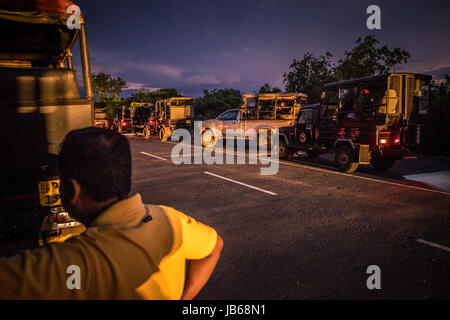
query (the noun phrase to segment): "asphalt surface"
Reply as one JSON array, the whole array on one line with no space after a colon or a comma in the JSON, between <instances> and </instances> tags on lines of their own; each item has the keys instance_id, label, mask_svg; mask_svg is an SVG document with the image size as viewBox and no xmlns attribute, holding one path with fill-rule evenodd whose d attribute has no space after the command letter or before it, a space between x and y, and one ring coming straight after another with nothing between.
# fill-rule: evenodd
<instances>
[{"instance_id":1,"label":"asphalt surface","mask_svg":"<svg viewBox=\"0 0 450 320\"><path fill-rule=\"evenodd\" d=\"M145 140L139 137L130 137L133 157L133 191L141 194L145 202L171 206L216 229L224 240L225 246L217 268L209 282L197 299L450 299L450 192L430 184L404 178L420 174L450 171L450 160L412 159L399 162L382 174L369 166L361 166L355 174L341 174L332 167L332 159L326 156L310 159L302 155L288 161L280 161L278 175L262 176L258 165L187 165L175 165L171 160L171 153L174 143L163 143L155 139ZM381 290L369 290L365 284L369 276L366 271L372 264L381 268Z\"/></svg>"}]
</instances>

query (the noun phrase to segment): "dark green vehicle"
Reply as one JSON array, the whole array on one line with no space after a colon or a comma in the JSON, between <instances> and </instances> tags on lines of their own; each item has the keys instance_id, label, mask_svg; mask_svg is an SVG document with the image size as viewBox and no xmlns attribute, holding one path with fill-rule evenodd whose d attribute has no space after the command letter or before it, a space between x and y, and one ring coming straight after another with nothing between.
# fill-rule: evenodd
<instances>
[{"instance_id":1,"label":"dark green vehicle","mask_svg":"<svg viewBox=\"0 0 450 320\"><path fill-rule=\"evenodd\" d=\"M384 75L355 79L325 85L320 104L305 106L300 112L293 126L280 128L280 140L279 157L284 159L298 151L304 151L311 157L316 157L324 153L334 153L336 166L341 172L352 172L356 170L359 164L371 164L381 170L390 168L396 160L401 160L404 155L414 151L420 141L420 133L421 123L428 110L430 76L426 75L409 73L391 73Z\"/></svg>"}]
</instances>

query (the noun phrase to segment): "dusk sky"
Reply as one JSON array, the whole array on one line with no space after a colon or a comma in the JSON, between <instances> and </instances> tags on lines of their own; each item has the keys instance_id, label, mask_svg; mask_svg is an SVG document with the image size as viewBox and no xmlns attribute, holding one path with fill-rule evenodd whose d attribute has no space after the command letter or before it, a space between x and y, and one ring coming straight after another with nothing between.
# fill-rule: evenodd
<instances>
[{"instance_id":1,"label":"dusk sky","mask_svg":"<svg viewBox=\"0 0 450 320\"><path fill-rule=\"evenodd\" d=\"M93 72L104 72L127 80L130 89L174 87L189 96L201 96L204 89L223 88L234 88L246 92L256 91L265 83L282 88L282 77L295 57L300 60L307 51L319 56L330 50L336 63L343 56L345 50L352 50L356 39L374 33L382 44L387 44L390 48L399 47L410 52L412 57L409 63L396 69L412 72L431 72L441 78L443 73L450 73L450 0L413 1L319 0L238 0L200 0L178 1L162 0L130 1L75 0L87 17L87 26ZM381 30L368 30L366 26L366 9L372 3L381 7Z\"/></svg>"}]
</instances>

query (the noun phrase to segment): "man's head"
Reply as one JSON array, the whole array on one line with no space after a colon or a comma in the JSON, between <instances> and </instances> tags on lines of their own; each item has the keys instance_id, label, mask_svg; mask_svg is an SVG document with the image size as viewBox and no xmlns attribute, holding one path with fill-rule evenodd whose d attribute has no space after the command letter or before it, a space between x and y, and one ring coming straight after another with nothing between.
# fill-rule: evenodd
<instances>
[{"instance_id":1,"label":"man's head","mask_svg":"<svg viewBox=\"0 0 450 320\"><path fill-rule=\"evenodd\" d=\"M131 154L128 139L113 131L93 127L71 131L66 137L62 144L59 156L59 166L61 181L61 194L63 205L71 216L88 225L92 222L103 209L114 202L128 197L131 187Z\"/></svg>"}]
</instances>

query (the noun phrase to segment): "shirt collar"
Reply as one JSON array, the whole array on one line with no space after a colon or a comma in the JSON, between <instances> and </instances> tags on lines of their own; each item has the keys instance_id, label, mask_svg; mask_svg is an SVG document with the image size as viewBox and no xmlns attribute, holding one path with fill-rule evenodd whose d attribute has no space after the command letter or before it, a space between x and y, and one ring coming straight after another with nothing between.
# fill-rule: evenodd
<instances>
[{"instance_id":1,"label":"shirt collar","mask_svg":"<svg viewBox=\"0 0 450 320\"><path fill-rule=\"evenodd\" d=\"M146 210L144 205L140 194L137 194L129 198L118 202L113 205L100 214L93 222L89 227L115 227L119 228L130 227L138 224L146 214Z\"/></svg>"}]
</instances>

